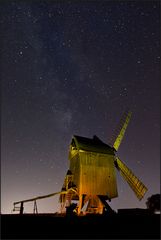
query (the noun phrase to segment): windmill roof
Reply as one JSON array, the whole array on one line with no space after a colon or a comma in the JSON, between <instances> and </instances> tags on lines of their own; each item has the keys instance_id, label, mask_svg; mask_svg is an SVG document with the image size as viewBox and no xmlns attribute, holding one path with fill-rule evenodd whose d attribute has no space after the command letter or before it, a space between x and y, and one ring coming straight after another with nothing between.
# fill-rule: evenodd
<instances>
[{"instance_id":1,"label":"windmill roof","mask_svg":"<svg viewBox=\"0 0 161 240\"><path fill-rule=\"evenodd\" d=\"M84 137L74 135L73 138L74 141L78 150L82 150L86 151L102 153L114 155L114 149L108 145L102 142L97 136L93 136L93 138L92 139Z\"/></svg>"}]
</instances>

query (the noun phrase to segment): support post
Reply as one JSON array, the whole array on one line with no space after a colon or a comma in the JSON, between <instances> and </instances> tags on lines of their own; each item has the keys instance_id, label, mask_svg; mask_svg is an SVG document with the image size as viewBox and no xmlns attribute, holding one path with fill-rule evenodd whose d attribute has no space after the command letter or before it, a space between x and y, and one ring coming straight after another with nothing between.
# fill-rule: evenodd
<instances>
[{"instance_id":1,"label":"support post","mask_svg":"<svg viewBox=\"0 0 161 240\"><path fill-rule=\"evenodd\" d=\"M21 202L20 205L20 214L23 214L24 207L23 206L23 202Z\"/></svg>"},{"instance_id":2,"label":"support post","mask_svg":"<svg viewBox=\"0 0 161 240\"><path fill-rule=\"evenodd\" d=\"M81 211L82 205L82 194L80 194L79 197L79 205L78 210L78 214L79 216Z\"/></svg>"},{"instance_id":3,"label":"support post","mask_svg":"<svg viewBox=\"0 0 161 240\"><path fill-rule=\"evenodd\" d=\"M38 213L37 204L35 199L34 204L34 209L33 213L36 214L34 213Z\"/></svg>"}]
</instances>

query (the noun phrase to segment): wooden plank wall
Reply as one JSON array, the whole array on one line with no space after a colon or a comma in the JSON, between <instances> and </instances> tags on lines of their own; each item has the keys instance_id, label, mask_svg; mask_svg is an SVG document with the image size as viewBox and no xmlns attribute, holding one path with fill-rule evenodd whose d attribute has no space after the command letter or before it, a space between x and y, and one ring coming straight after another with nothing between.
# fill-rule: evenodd
<instances>
[{"instance_id":1,"label":"wooden plank wall","mask_svg":"<svg viewBox=\"0 0 161 240\"><path fill-rule=\"evenodd\" d=\"M116 174L114 164L114 156L112 155L105 154L99 153L80 151L79 155L80 165L80 185L79 183L81 193L83 194L102 195L107 195L111 198L117 197L117 195Z\"/></svg>"}]
</instances>

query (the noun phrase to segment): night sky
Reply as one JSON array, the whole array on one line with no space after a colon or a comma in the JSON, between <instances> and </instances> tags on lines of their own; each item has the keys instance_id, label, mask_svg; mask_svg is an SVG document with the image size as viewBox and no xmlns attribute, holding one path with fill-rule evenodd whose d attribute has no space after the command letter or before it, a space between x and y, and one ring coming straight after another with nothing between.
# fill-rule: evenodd
<instances>
[{"instance_id":1,"label":"night sky","mask_svg":"<svg viewBox=\"0 0 161 240\"><path fill-rule=\"evenodd\" d=\"M153 194L160 193L160 149L159 145L160 137L160 67L160 1L46 1L24 1L4 1L0 3L1 43L1 59L0 63L2 83L2 115L1 124L2 128L1 159L1 213L10 213L13 208L13 202L37 196L59 191L63 185L64 177L69 166L68 153L72 135L78 135L91 138L96 135L104 142L108 143L124 111L129 108L133 114L124 138L118 151L118 155L136 175L141 179L148 189L144 199L140 202L129 187L119 175L117 177L119 197L111 201L110 206L115 210L122 208L146 208L146 199ZM59 210L58 197L41 200L37 202L39 212L54 212ZM27 203L24 212L33 211L33 203Z\"/></svg>"}]
</instances>

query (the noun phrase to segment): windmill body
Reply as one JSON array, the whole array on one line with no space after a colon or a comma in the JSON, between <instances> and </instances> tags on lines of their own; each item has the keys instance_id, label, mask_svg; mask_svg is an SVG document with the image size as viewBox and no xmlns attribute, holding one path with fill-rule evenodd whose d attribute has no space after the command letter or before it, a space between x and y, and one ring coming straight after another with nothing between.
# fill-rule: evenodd
<instances>
[{"instance_id":1,"label":"windmill body","mask_svg":"<svg viewBox=\"0 0 161 240\"><path fill-rule=\"evenodd\" d=\"M69 156L70 166L69 168L73 175L73 182L77 187L77 191L82 207L86 201L89 201L88 207L88 211L93 209L94 212L102 213L103 209L103 205L100 199L102 196L105 200L109 199L109 200L118 196L117 189L116 178L116 174L114 162L115 154L114 156L114 151L112 148L105 144L95 136L91 139L78 136L73 136L73 138L70 147ZM78 210L79 211L81 210L81 206Z\"/></svg>"},{"instance_id":2,"label":"windmill body","mask_svg":"<svg viewBox=\"0 0 161 240\"><path fill-rule=\"evenodd\" d=\"M114 154L114 150L107 145L102 142L97 138L90 139L78 136L74 136L71 144L69 153L70 169L74 177L73 180L74 184L78 187L78 193L88 195L101 195L106 196L110 199L116 197L117 197L117 193L116 176L114 162L115 155Z\"/></svg>"}]
</instances>

